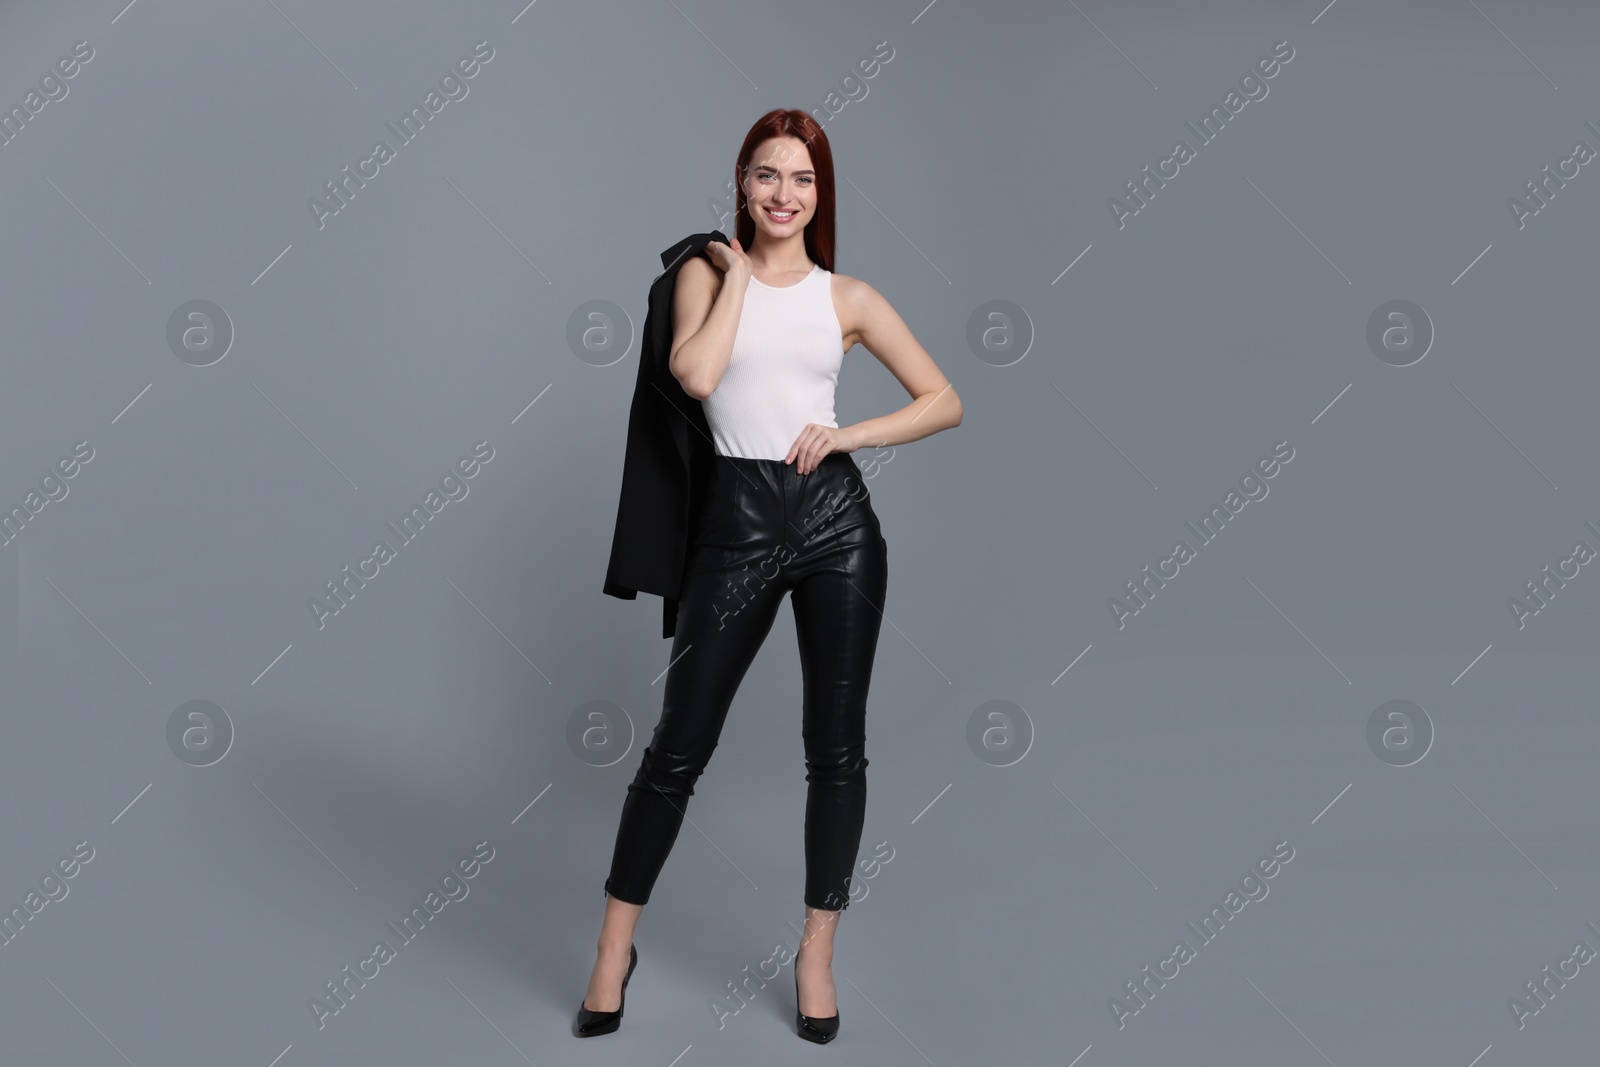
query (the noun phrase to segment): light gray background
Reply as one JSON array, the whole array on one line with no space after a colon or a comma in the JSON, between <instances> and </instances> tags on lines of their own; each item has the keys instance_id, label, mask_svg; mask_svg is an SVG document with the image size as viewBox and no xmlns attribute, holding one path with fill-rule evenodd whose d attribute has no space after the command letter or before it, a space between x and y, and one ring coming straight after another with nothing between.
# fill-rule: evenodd
<instances>
[{"instance_id":1,"label":"light gray background","mask_svg":"<svg viewBox=\"0 0 1600 1067\"><path fill-rule=\"evenodd\" d=\"M1600 923L1595 796L1598 578L1587 567L1520 630L1506 602L1597 525L1593 260L1600 178L1590 165L1519 231L1506 202L1600 123L1593 5L1502 0L1179 3L575 3L8 3L0 14L0 101L9 109L80 39L96 55L0 154L5 345L0 500L9 509L80 439L95 458L0 553L4 687L0 904L17 906L78 840L95 856L0 954L5 1064L785 1063L826 1054L854 1064L1592 1064L1599 979L1588 966L1519 1031L1507 1003ZM962 427L895 450L870 483L892 556L869 725L870 807L864 843L894 848L843 921L835 964L844 1028L827 1053L796 1040L788 969L719 1029L709 1005L801 917L803 790L795 629L787 608L754 665L639 931L640 961L619 1035L574 1041L623 792L660 707L660 600L601 596L638 350L584 360L566 341L574 309L607 299L640 327L659 251L688 232L733 224L714 212L747 126L772 106L818 108L880 40L895 56L825 125L838 161L838 271L868 280L893 303L964 398ZM481 439L496 458L320 632L306 603ZM307 1003L483 839L497 851L469 888L320 1031ZM321 231L305 204L482 39L494 60ZM1283 440L1295 459L1122 630L1106 603ZM1106 205L1284 39L1295 58L1121 230ZM1367 319L1392 298L1420 304L1438 333L1425 359L1397 369L1368 348ZM191 367L166 345L168 316L195 298L222 306L237 334L220 363ZM1437 733L1420 763L1392 767L1367 746L1367 720L1390 699L1414 700ZM168 720L191 699L220 705L236 733L224 759L194 768L168 747ZM1296 854L1209 946L1186 932L1279 840ZM894 410L906 394L860 347L839 382L842 425ZM1198 955L1120 1030L1107 1003L1183 936ZM620 760L595 768L567 743L575 715L593 700L615 702ZM1021 361L968 347L969 320L991 299L1023 309ZM1021 760L994 767L967 743L975 710L1009 700Z\"/></svg>"}]
</instances>

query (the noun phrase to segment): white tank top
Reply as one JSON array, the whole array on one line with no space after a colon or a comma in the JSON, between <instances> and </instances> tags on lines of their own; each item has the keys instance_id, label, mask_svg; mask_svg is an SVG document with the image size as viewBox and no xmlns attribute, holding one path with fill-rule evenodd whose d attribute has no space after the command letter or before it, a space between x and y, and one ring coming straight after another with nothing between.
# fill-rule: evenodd
<instances>
[{"instance_id":1,"label":"white tank top","mask_svg":"<svg viewBox=\"0 0 1600 1067\"><path fill-rule=\"evenodd\" d=\"M727 369L715 391L702 402L718 455L783 460L808 422L837 428L834 409L835 388L843 358L843 335L831 295L831 273L817 264L801 282L785 287L773 287L750 277Z\"/></svg>"}]
</instances>

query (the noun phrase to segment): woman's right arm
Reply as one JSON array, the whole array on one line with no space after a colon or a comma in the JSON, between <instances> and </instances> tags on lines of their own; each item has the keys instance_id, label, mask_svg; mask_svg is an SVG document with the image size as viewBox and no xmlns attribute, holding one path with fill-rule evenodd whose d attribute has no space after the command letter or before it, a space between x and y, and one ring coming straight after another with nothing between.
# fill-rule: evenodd
<instances>
[{"instance_id":1,"label":"woman's right arm","mask_svg":"<svg viewBox=\"0 0 1600 1067\"><path fill-rule=\"evenodd\" d=\"M720 270L704 257L697 256L680 266L675 285L673 313L673 341L668 367L689 396L703 401L717 389L729 363L751 270L742 252L733 257L727 246L714 241L707 246L709 256L713 247L729 262L726 270Z\"/></svg>"}]
</instances>

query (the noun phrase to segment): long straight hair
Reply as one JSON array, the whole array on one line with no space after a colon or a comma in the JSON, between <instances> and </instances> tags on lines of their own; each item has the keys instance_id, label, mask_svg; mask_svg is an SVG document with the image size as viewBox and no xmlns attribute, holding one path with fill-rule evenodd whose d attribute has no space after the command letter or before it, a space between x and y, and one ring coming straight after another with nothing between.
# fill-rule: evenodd
<instances>
[{"instance_id":1,"label":"long straight hair","mask_svg":"<svg viewBox=\"0 0 1600 1067\"><path fill-rule=\"evenodd\" d=\"M750 129L745 138L736 163L736 236L746 253L754 246L755 224L749 213L743 182L752 169L752 155L762 143L774 137L795 137L805 145L811 157L817 192L817 201L813 218L804 229L804 245L810 258L831 273L834 268L835 234L835 191L833 159L829 142L820 125L806 112L794 109L774 109L761 117ZM758 162L776 165L778 161L763 160Z\"/></svg>"}]
</instances>

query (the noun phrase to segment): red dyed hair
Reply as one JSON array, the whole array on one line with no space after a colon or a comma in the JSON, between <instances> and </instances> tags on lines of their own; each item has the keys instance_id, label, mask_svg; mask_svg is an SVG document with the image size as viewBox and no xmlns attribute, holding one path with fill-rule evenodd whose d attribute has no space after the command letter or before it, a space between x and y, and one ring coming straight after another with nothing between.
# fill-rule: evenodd
<instances>
[{"instance_id":1,"label":"red dyed hair","mask_svg":"<svg viewBox=\"0 0 1600 1067\"><path fill-rule=\"evenodd\" d=\"M755 223L748 213L748 202L744 190L744 180L752 168L752 155L762 143L774 137L793 137L799 139L809 152L815 174L817 201L813 218L804 229L804 245L811 259L830 273L834 268L835 228L835 188L831 148L822 128L808 112L792 109L774 109L761 117L748 131L736 162L736 212L735 235L746 252L754 245ZM759 162L775 165L780 161L764 160Z\"/></svg>"}]
</instances>

